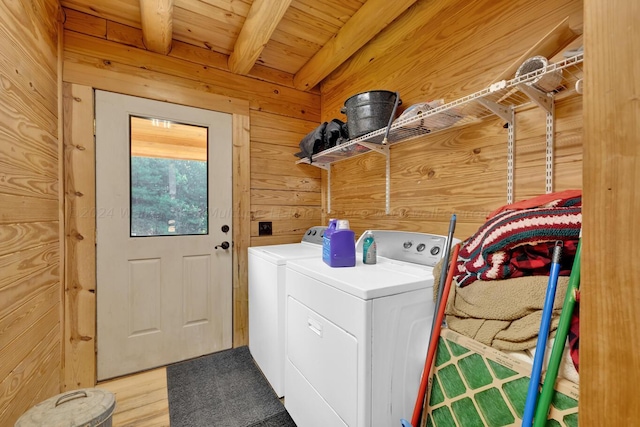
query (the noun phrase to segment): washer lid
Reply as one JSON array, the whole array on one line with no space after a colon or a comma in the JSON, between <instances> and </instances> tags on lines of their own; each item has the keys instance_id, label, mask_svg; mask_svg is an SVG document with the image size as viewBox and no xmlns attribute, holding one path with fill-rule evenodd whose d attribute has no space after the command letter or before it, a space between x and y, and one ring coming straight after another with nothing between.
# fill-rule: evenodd
<instances>
[{"instance_id":1,"label":"washer lid","mask_svg":"<svg viewBox=\"0 0 640 427\"><path fill-rule=\"evenodd\" d=\"M64 393L52 397L34 406L19 418L15 425L17 427L24 427L65 426L72 427L76 426L89 427L100 426L111 417L115 407L115 395L108 391L96 388L87 388Z\"/></svg>"},{"instance_id":2,"label":"washer lid","mask_svg":"<svg viewBox=\"0 0 640 427\"><path fill-rule=\"evenodd\" d=\"M307 243L294 243L290 244L285 244L265 246L250 247L248 250L249 254L257 256L278 265L284 265L289 260L314 257L321 258L322 254L322 246L317 244Z\"/></svg>"},{"instance_id":3,"label":"washer lid","mask_svg":"<svg viewBox=\"0 0 640 427\"><path fill-rule=\"evenodd\" d=\"M433 286L433 273L431 267L391 260L383 257L378 257L377 263L372 265L365 265L362 261L362 253L356 253L356 267L346 267L334 268L329 266L319 258L312 258L293 260L287 263L287 268L310 277L362 299L367 300L411 291L419 289L429 288Z\"/></svg>"}]
</instances>

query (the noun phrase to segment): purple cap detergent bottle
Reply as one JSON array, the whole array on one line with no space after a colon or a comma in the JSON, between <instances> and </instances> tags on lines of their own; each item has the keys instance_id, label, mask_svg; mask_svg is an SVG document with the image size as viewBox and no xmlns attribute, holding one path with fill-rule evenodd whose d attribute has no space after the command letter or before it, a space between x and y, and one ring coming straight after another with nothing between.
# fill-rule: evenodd
<instances>
[{"instance_id":1,"label":"purple cap detergent bottle","mask_svg":"<svg viewBox=\"0 0 640 427\"><path fill-rule=\"evenodd\" d=\"M355 250L355 233L349 229L349 224L348 220L338 220L334 231L330 234L329 241L329 257L328 262L324 257L324 252L323 255L323 259L330 267L352 267L356 265Z\"/></svg>"}]
</instances>

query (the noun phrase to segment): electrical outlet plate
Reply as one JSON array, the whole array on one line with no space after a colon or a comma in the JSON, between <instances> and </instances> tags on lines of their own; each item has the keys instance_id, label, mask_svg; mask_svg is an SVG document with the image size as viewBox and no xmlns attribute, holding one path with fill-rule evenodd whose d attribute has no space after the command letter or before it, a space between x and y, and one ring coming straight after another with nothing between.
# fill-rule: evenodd
<instances>
[{"instance_id":1,"label":"electrical outlet plate","mask_svg":"<svg viewBox=\"0 0 640 427\"><path fill-rule=\"evenodd\" d=\"M258 231L259 236L273 235L272 234L272 222L268 221L270 222L259 222L259 227Z\"/></svg>"}]
</instances>

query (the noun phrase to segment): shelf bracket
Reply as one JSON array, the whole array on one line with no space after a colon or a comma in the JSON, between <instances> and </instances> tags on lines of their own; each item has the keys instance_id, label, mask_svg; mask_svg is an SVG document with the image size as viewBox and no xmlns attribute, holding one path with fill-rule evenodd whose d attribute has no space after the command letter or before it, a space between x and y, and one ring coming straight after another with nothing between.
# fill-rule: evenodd
<instances>
[{"instance_id":1,"label":"shelf bracket","mask_svg":"<svg viewBox=\"0 0 640 427\"><path fill-rule=\"evenodd\" d=\"M330 170L331 164L329 163L313 163L312 165L319 168L329 171Z\"/></svg>"},{"instance_id":2,"label":"shelf bracket","mask_svg":"<svg viewBox=\"0 0 640 427\"><path fill-rule=\"evenodd\" d=\"M512 108L506 107L502 105L484 98L480 98L476 101L488 109L508 123L512 123L513 117L512 112Z\"/></svg>"},{"instance_id":3,"label":"shelf bracket","mask_svg":"<svg viewBox=\"0 0 640 427\"><path fill-rule=\"evenodd\" d=\"M359 141L358 144L368 148L370 150L384 155L388 157L389 149L389 145L384 145L363 141Z\"/></svg>"},{"instance_id":4,"label":"shelf bracket","mask_svg":"<svg viewBox=\"0 0 640 427\"><path fill-rule=\"evenodd\" d=\"M525 94L535 103L540 107L549 113L552 113L553 107L553 97L527 84L518 84L518 89Z\"/></svg>"}]
</instances>

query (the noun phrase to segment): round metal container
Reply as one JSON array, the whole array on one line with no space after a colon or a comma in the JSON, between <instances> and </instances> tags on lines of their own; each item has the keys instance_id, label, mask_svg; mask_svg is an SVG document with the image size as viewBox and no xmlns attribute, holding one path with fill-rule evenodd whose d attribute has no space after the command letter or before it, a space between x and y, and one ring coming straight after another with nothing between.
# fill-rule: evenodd
<instances>
[{"instance_id":1,"label":"round metal container","mask_svg":"<svg viewBox=\"0 0 640 427\"><path fill-rule=\"evenodd\" d=\"M115 408L115 397L112 393L101 389L89 388L63 393L50 398L34 406L17 420L15 427L112 427L112 415Z\"/></svg>"},{"instance_id":2,"label":"round metal container","mask_svg":"<svg viewBox=\"0 0 640 427\"><path fill-rule=\"evenodd\" d=\"M350 97L345 102L341 112L347 115L347 125L350 139L356 138L370 132L383 128L387 126L394 109L394 104L396 100L396 93L384 90L376 90L357 94ZM401 104L400 99L397 104Z\"/></svg>"},{"instance_id":3,"label":"round metal container","mask_svg":"<svg viewBox=\"0 0 640 427\"><path fill-rule=\"evenodd\" d=\"M544 92L552 92L560 86L563 78L561 70L556 70L539 76L532 80L528 84ZM536 71L545 67L549 64L547 58L540 56L535 56L526 60L518 69L515 76L518 77Z\"/></svg>"}]
</instances>

